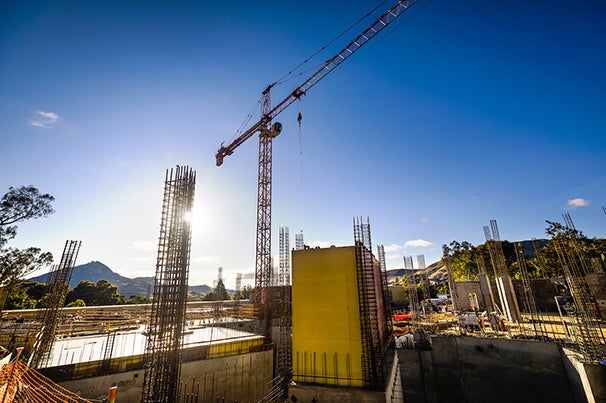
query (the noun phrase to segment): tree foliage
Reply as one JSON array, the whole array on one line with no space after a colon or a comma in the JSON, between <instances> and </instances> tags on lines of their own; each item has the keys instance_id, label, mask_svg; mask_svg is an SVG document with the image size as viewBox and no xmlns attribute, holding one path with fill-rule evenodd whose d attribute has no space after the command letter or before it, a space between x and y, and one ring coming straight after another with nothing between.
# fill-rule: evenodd
<instances>
[{"instance_id":1,"label":"tree foliage","mask_svg":"<svg viewBox=\"0 0 606 403\"><path fill-rule=\"evenodd\" d=\"M54 197L48 194L41 194L34 186L23 186L18 188L10 187L8 192L0 200L0 286L10 286L18 279L52 262L52 255L47 252L43 252L38 248L32 247L22 250L15 248L5 248L7 242L15 237L17 233L17 223L50 215L54 212L52 204Z\"/></svg>"},{"instance_id":2,"label":"tree foliage","mask_svg":"<svg viewBox=\"0 0 606 403\"><path fill-rule=\"evenodd\" d=\"M226 289L222 280L218 280L215 290L210 292L203 297L204 302L205 301L220 301L227 300L231 299Z\"/></svg>"},{"instance_id":3,"label":"tree foliage","mask_svg":"<svg viewBox=\"0 0 606 403\"><path fill-rule=\"evenodd\" d=\"M580 231L573 228L568 227L556 222L546 221L548 225L545 231L551 238L550 242L543 248L537 256L538 260L536 263L545 274L552 277L564 275L560 260L558 256L558 250L566 255L571 259L580 267L591 270L592 263L592 259L596 259L599 265L604 269L604 262L606 254L606 240L598 238L589 238Z\"/></svg>"},{"instance_id":4,"label":"tree foliage","mask_svg":"<svg viewBox=\"0 0 606 403\"><path fill-rule=\"evenodd\" d=\"M68 304L77 300L80 299L88 306L114 305L123 304L125 299L118 293L118 287L113 285L103 278L95 283L88 280L83 280L71 291L67 294L66 301Z\"/></svg>"},{"instance_id":5,"label":"tree foliage","mask_svg":"<svg viewBox=\"0 0 606 403\"><path fill-rule=\"evenodd\" d=\"M42 252L39 248L31 247L23 250L15 248L9 248L0 250L0 286L6 286L10 285L20 278L44 266L51 264L53 260L52 254L48 252Z\"/></svg>"},{"instance_id":6,"label":"tree foliage","mask_svg":"<svg viewBox=\"0 0 606 403\"><path fill-rule=\"evenodd\" d=\"M66 307L84 307L86 306L85 302L81 299L76 299L76 300L67 304Z\"/></svg>"},{"instance_id":7,"label":"tree foliage","mask_svg":"<svg viewBox=\"0 0 606 403\"><path fill-rule=\"evenodd\" d=\"M49 289L49 285L41 283L24 280L20 280L13 284L5 303L5 309L31 309L40 307L41 302L47 294Z\"/></svg>"},{"instance_id":8,"label":"tree foliage","mask_svg":"<svg viewBox=\"0 0 606 403\"><path fill-rule=\"evenodd\" d=\"M252 296L254 292L254 288L251 285L247 284L242 287L240 294L241 299L250 299Z\"/></svg>"},{"instance_id":9,"label":"tree foliage","mask_svg":"<svg viewBox=\"0 0 606 403\"><path fill-rule=\"evenodd\" d=\"M148 304L152 303L152 299L150 298L138 295L134 295L124 302L127 304Z\"/></svg>"},{"instance_id":10,"label":"tree foliage","mask_svg":"<svg viewBox=\"0 0 606 403\"><path fill-rule=\"evenodd\" d=\"M535 256L526 256L525 260L529 277L536 278L562 277L564 275L561 263L558 256L558 247L561 253L565 253L571 258L575 259L579 266L592 270L592 265L597 264L603 268L606 261L606 240L597 238L590 239L580 231L569 228L559 223L547 221L546 234L551 238L547 241L543 240L537 248ZM495 276L487 243L475 246L466 241L461 242L453 241L448 245L443 246L450 257L454 276L457 281L476 280L479 270L477 260L482 259L485 265L486 271L490 277ZM509 274L515 279L521 278L520 266L515 253L515 244L507 241L488 241L492 242L500 242L506 262Z\"/></svg>"}]
</instances>

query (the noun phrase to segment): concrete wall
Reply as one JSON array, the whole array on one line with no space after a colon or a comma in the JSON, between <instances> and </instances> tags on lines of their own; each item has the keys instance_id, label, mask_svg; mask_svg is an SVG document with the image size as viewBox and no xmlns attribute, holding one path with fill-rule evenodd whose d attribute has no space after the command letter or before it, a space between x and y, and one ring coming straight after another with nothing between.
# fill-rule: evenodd
<instances>
[{"instance_id":1,"label":"concrete wall","mask_svg":"<svg viewBox=\"0 0 606 403\"><path fill-rule=\"evenodd\" d=\"M437 336L432 338L432 351L407 350L397 350L405 402L544 402L583 402L583 393L575 393L575 387L570 380L562 359L561 350L556 343L538 341L464 337L443 337Z\"/></svg>"},{"instance_id":2,"label":"concrete wall","mask_svg":"<svg viewBox=\"0 0 606 403\"><path fill-rule=\"evenodd\" d=\"M195 391L199 391L200 395L198 402L216 402L217 397L224 401L253 402L259 401L266 392L266 388L273 376L272 351L258 352L228 357L182 363L181 381L186 385L186 392L192 392L192 384ZM60 385L88 399L96 399L100 400L107 397L107 392L111 386L118 385L116 403L130 403L140 401L144 374L143 370L122 373L64 382Z\"/></svg>"},{"instance_id":3,"label":"concrete wall","mask_svg":"<svg viewBox=\"0 0 606 403\"><path fill-rule=\"evenodd\" d=\"M558 312L554 297L559 294L556 291L556 287L550 279L531 279L531 287L537 307L540 312ZM470 304L468 294L470 292L476 293L481 310L488 308L490 299L489 293L487 289L483 292L479 282L471 281L456 282L460 301L461 309L470 309ZM520 310L526 312L527 302L526 304L523 285L521 280L512 280L517 302ZM604 306L604 312L606 312L606 274L598 273L604 275L604 280L599 280L593 283L596 290L602 289L602 303ZM490 279L490 286L496 303L500 305L498 290L494 279ZM592 293L596 293L592 287ZM588 277L588 283L590 282Z\"/></svg>"},{"instance_id":4,"label":"concrete wall","mask_svg":"<svg viewBox=\"0 0 606 403\"><path fill-rule=\"evenodd\" d=\"M482 294L479 282L469 281L464 281L460 282L455 282L459 299L459 309L463 310L467 310L471 309L471 306L469 297L469 293L475 293L477 296L478 302L480 305L480 309L482 310L486 309L483 303L482 298Z\"/></svg>"},{"instance_id":5,"label":"concrete wall","mask_svg":"<svg viewBox=\"0 0 606 403\"><path fill-rule=\"evenodd\" d=\"M375 403L385 403L385 393L381 392L375 392L352 388L340 388L315 385L291 384L289 387L289 394L290 401L303 402L325 402L329 403L338 402Z\"/></svg>"},{"instance_id":6,"label":"concrete wall","mask_svg":"<svg viewBox=\"0 0 606 403\"><path fill-rule=\"evenodd\" d=\"M389 285L388 288L389 293L390 291L390 295L392 303L399 303L408 302L408 296L406 288L400 285Z\"/></svg>"},{"instance_id":7,"label":"concrete wall","mask_svg":"<svg viewBox=\"0 0 606 403\"><path fill-rule=\"evenodd\" d=\"M602 320L606 320L606 273L591 273L586 275L586 280L591 292L595 298L597 310Z\"/></svg>"}]
</instances>

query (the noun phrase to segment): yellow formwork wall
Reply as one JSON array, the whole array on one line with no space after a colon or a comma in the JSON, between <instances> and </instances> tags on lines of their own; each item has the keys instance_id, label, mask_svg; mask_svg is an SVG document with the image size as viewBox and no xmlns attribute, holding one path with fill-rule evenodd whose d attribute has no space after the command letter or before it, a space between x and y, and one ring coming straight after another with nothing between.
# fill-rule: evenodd
<instances>
[{"instance_id":1,"label":"yellow formwork wall","mask_svg":"<svg viewBox=\"0 0 606 403\"><path fill-rule=\"evenodd\" d=\"M242 340L236 340L218 343L210 345L207 358L211 359L248 353L252 349L261 347L264 343L264 338L257 338Z\"/></svg>"},{"instance_id":2,"label":"yellow formwork wall","mask_svg":"<svg viewBox=\"0 0 606 403\"><path fill-rule=\"evenodd\" d=\"M316 249L295 250L292 254L292 353L293 381L348 386L363 386L363 377L361 363L362 346L361 339L359 303L354 246Z\"/></svg>"}]
</instances>

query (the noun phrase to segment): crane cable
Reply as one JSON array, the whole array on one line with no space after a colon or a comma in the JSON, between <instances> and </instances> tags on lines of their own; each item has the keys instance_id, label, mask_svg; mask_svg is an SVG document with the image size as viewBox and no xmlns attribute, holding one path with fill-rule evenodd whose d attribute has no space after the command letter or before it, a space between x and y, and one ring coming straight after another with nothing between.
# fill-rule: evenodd
<instances>
[{"instance_id":1,"label":"crane cable","mask_svg":"<svg viewBox=\"0 0 606 403\"><path fill-rule=\"evenodd\" d=\"M315 52L294 68L270 85L273 86L272 87L283 83L295 77L293 77L286 79L302 66L311 60L343 36L348 32L367 18L373 13L377 11L381 6L387 2L387 0L383 0L383 1L352 24L345 30ZM299 76L304 73L303 72L296 75ZM320 66L325 63L322 63L317 66Z\"/></svg>"},{"instance_id":2,"label":"crane cable","mask_svg":"<svg viewBox=\"0 0 606 403\"><path fill-rule=\"evenodd\" d=\"M262 97L260 97L257 101L240 126L237 130L232 136L229 140L230 143L238 136L243 132L245 127L247 127L253 116L259 108L262 102Z\"/></svg>"},{"instance_id":3,"label":"crane cable","mask_svg":"<svg viewBox=\"0 0 606 403\"><path fill-rule=\"evenodd\" d=\"M300 161L300 187L302 187L303 183L303 168L302 145L302 128L301 124L302 120L302 100L303 99L299 98L298 103L298 116L297 114L298 128L299 149Z\"/></svg>"}]
</instances>

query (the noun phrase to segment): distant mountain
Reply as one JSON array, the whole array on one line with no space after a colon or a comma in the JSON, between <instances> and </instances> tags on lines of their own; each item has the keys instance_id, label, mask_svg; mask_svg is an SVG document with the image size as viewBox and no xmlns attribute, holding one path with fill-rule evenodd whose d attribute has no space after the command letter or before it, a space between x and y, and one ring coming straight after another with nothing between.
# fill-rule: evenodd
<instances>
[{"instance_id":1,"label":"distant mountain","mask_svg":"<svg viewBox=\"0 0 606 403\"><path fill-rule=\"evenodd\" d=\"M83 280L88 280L94 283L103 279L118 287L118 292L127 299L134 295L146 296L148 293L148 288L151 292L154 282L154 277L142 277L130 278L124 277L112 271L109 267L102 263L97 261L93 261L88 263L80 265L74 267L70 283L72 289L76 286ZM200 296L212 291L212 288L206 285L188 286L189 293L194 296ZM30 278L29 280L44 283L48 280L49 273Z\"/></svg>"}]
</instances>

